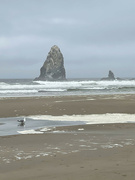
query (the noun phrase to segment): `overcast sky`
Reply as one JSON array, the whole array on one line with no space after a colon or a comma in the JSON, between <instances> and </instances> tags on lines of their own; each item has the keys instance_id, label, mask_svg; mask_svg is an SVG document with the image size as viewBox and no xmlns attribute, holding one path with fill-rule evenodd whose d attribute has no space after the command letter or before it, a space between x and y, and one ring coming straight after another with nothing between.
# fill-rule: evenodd
<instances>
[{"instance_id":1,"label":"overcast sky","mask_svg":"<svg viewBox=\"0 0 135 180\"><path fill-rule=\"evenodd\" d=\"M135 77L135 0L58 0L0 0L0 78L34 78L39 76L40 68L43 64L51 47L54 45L58 45L64 57L64 61L67 77L68 78L80 78L103 77L108 75L108 71L112 70L116 77Z\"/></svg>"}]
</instances>

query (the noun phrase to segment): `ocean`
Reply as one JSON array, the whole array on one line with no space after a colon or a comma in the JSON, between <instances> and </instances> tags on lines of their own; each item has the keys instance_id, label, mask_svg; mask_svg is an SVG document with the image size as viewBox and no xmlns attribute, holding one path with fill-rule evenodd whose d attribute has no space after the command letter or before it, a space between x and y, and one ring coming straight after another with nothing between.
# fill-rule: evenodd
<instances>
[{"instance_id":1,"label":"ocean","mask_svg":"<svg viewBox=\"0 0 135 180\"><path fill-rule=\"evenodd\" d=\"M78 95L85 95L106 94L130 94L135 93L135 80L126 79L124 80L104 81L97 79L68 79L67 81L59 82L39 81L34 81L31 79L1 79L0 82L0 97L20 97L41 96L57 96Z\"/></svg>"}]
</instances>

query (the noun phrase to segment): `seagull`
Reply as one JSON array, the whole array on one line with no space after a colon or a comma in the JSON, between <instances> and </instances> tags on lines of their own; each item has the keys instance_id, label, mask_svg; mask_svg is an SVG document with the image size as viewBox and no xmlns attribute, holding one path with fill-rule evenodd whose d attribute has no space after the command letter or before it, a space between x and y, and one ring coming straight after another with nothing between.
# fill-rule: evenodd
<instances>
[{"instance_id":1,"label":"seagull","mask_svg":"<svg viewBox=\"0 0 135 180\"><path fill-rule=\"evenodd\" d=\"M26 121L26 118L18 120L17 120L20 124L20 126L24 126Z\"/></svg>"}]
</instances>

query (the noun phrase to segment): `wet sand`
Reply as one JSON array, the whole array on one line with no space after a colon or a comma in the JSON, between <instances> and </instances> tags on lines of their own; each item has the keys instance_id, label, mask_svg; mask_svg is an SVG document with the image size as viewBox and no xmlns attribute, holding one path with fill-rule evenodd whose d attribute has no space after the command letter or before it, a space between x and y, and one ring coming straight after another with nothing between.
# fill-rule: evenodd
<instances>
[{"instance_id":1,"label":"wet sand","mask_svg":"<svg viewBox=\"0 0 135 180\"><path fill-rule=\"evenodd\" d=\"M87 114L94 114L115 113L125 113L134 114L135 112L135 95L95 95L91 96L78 96L50 97L36 97L16 98L0 99L0 117L16 117L20 116L37 115L52 115L56 116L60 115Z\"/></svg>"},{"instance_id":2,"label":"wet sand","mask_svg":"<svg viewBox=\"0 0 135 180\"><path fill-rule=\"evenodd\" d=\"M67 132L63 133L62 132L56 133L48 133L36 135L19 135L3 137L0 137L0 149L1 153L0 164L0 176L2 180L6 180L10 179L19 180L25 179L30 180L36 179L41 180L45 179L50 180L54 179L59 180L83 180L81 179L88 180L99 180L97 179L104 180L124 180L122 179L134 180L135 174L134 167L135 169L135 140L134 136L135 128L135 124L111 124L109 125L82 125L78 126L66 127L57 128L56 130L62 131L63 130Z\"/></svg>"},{"instance_id":3,"label":"wet sand","mask_svg":"<svg viewBox=\"0 0 135 180\"><path fill-rule=\"evenodd\" d=\"M124 180L122 179L134 180L135 174L135 124L129 123L127 124L117 124L85 125L62 127L58 127L49 132L42 134L5 136L0 138L0 179L5 180L13 179L16 180L21 180L25 179L30 180L41 180L45 179L50 180L94 180ZM58 115L89 114L120 113L128 113L135 114L135 95L104 95L100 96L85 96L53 97L23 98L0 99L0 117L8 117L34 115L40 114L47 115Z\"/></svg>"}]
</instances>

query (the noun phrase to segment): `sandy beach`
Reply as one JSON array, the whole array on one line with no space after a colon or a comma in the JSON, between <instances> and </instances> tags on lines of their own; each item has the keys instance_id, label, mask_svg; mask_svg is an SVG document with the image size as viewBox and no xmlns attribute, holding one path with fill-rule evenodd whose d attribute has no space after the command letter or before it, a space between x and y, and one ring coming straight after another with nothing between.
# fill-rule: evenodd
<instances>
[{"instance_id":1,"label":"sandy beach","mask_svg":"<svg viewBox=\"0 0 135 180\"><path fill-rule=\"evenodd\" d=\"M44 179L51 180L83 180L104 180L124 180L122 179L134 180L135 174L134 168L135 162L135 138L134 134L135 130L135 124L133 123L122 124L121 122L116 124L107 124L83 125L63 127L58 127L49 132L42 134L25 135L1 136L0 139L0 174L1 180L9 180L7 179L21 180L25 179L30 180L36 179L40 180ZM6 98L0 99L0 117L13 117L35 115L51 115L55 116L68 115L105 114L106 113L119 113L134 114L135 100L135 95L94 95L92 96L76 96L54 97L40 97L18 98Z\"/></svg>"},{"instance_id":2,"label":"sandy beach","mask_svg":"<svg viewBox=\"0 0 135 180\"><path fill-rule=\"evenodd\" d=\"M73 96L58 96L50 97L52 96L46 97L34 97L6 98L1 98L0 101L0 117L16 117L20 116L37 115L51 115L55 116L79 114L85 115L86 114L95 114L116 113L123 113L134 114L135 112L135 95L131 94L122 94L120 95L105 95Z\"/></svg>"}]
</instances>

